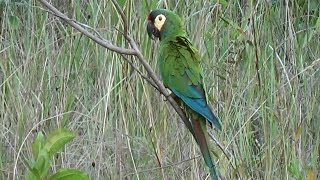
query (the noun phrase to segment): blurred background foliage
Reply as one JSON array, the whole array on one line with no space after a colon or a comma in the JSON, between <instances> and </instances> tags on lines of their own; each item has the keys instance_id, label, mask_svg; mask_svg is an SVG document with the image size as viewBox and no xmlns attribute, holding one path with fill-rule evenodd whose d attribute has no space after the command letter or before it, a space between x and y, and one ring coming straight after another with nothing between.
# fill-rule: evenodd
<instances>
[{"instance_id":1,"label":"blurred background foliage","mask_svg":"<svg viewBox=\"0 0 320 180\"><path fill-rule=\"evenodd\" d=\"M163 97L126 63L120 55L99 46L50 13L37 0L0 0L0 179L24 179L26 168L25 160L32 157L31 144L38 131L46 132L59 127L66 127L77 133L76 139L65 147L64 151L55 157L51 172L61 167L76 167L88 173L91 179L205 179L208 172L200 155L198 147L174 111L163 101ZM146 17L151 10L157 8L167 8L173 10L182 17L191 40L201 53L206 86L209 102L222 121L223 130L215 133L218 138L232 154L231 161L236 167L236 171L231 167L230 163L215 144L211 142L220 173L226 179L235 179L235 172L239 171L243 179L319 179L320 149L320 70L320 5L318 0L286 0L282 1L272 0L259 1L255 0L201 0L145 1L118 0L128 19L130 35L137 41L141 50L153 68L157 71L157 43L150 41L146 34ZM56 0L51 2L55 7L71 18L94 28L104 37L120 47L129 47L122 35L123 24L111 1L105 0L86 0L72 1ZM146 72L134 57L128 57L141 72Z\"/></svg>"}]
</instances>

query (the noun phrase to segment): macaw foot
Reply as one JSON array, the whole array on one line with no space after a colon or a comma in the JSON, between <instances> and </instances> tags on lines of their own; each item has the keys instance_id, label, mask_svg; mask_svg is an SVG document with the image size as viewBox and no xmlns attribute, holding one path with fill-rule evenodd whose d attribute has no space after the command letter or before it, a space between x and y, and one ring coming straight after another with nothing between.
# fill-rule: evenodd
<instances>
[{"instance_id":1,"label":"macaw foot","mask_svg":"<svg viewBox=\"0 0 320 180\"><path fill-rule=\"evenodd\" d=\"M162 95L163 101L167 101L168 97L171 97L169 96L174 97L172 96L173 94L171 92L167 95L163 95L163 97Z\"/></svg>"},{"instance_id":2,"label":"macaw foot","mask_svg":"<svg viewBox=\"0 0 320 180\"><path fill-rule=\"evenodd\" d=\"M169 89L167 89L169 92L169 94L165 96L164 94L164 101L167 101L168 97L172 97L177 103L178 101L177 102L178 98L174 93L171 93L173 92Z\"/></svg>"},{"instance_id":3,"label":"macaw foot","mask_svg":"<svg viewBox=\"0 0 320 180\"><path fill-rule=\"evenodd\" d=\"M168 97L169 96L172 96L172 91L168 88L166 88L169 93Z\"/></svg>"}]
</instances>

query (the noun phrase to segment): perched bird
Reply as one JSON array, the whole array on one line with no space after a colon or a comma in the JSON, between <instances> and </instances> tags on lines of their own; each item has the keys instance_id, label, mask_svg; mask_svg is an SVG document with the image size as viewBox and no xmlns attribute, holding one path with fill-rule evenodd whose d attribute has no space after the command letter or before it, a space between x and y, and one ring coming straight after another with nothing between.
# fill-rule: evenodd
<instances>
[{"instance_id":1,"label":"perched bird","mask_svg":"<svg viewBox=\"0 0 320 180\"><path fill-rule=\"evenodd\" d=\"M174 96L176 101L178 101L188 116L192 125L192 129L188 129L193 133L195 139L199 146L207 166L209 167L211 176L213 180L219 179L208 148L206 137L206 119L211 125L213 124L217 129L221 130L221 125L218 119L207 104L205 92L203 86L203 80L199 53L193 46L187 36L184 25L179 16L170 10L162 9L156 9L151 12L148 17L147 31L150 38L153 39L159 38L160 42L160 51L158 57L160 72L161 77L165 86L170 89Z\"/></svg>"}]
</instances>

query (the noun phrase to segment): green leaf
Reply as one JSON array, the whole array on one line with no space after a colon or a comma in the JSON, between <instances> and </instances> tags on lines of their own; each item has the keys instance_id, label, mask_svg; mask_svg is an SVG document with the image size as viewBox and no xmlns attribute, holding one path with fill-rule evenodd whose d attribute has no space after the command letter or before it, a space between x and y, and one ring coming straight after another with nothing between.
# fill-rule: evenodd
<instances>
[{"instance_id":1,"label":"green leaf","mask_svg":"<svg viewBox=\"0 0 320 180\"><path fill-rule=\"evenodd\" d=\"M288 167L288 170L293 177L298 180L301 180L302 178L300 174L299 167L299 163L297 159L293 159L290 163Z\"/></svg>"},{"instance_id":2,"label":"green leaf","mask_svg":"<svg viewBox=\"0 0 320 180\"><path fill-rule=\"evenodd\" d=\"M37 136L34 143L32 145L32 149L33 157L36 158L37 158L40 151L44 146L44 141L45 141L43 133L40 131L37 135Z\"/></svg>"},{"instance_id":3,"label":"green leaf","mask_svg":"<svg viewBox=\"0 0 320 180\"><path fill-rule=\"evenodd\" d=\"M56 153L61 149L65 146L64 145L73 139L74 139L75 135L74 133L69 130L65 129L58 129L49 134L49 135L44 146L44 147L48 152L50 156L52 156Z\"/></svg>"},{"instance_id":4,"label":"green leaf","mask_svg":"<svg viewBox=\"0 0 320 180\"><path fill-rule=\"evenodd\" d=\"M26 160L28 159L23 159L24 163L27 167L28 170L25 178L27 180L40 180L40 174L38 170L34 168L35 164L35 160L34 159Z\"/></svg>"},{"instance_id":5,"label":"green leaf","mask_svg":"<svg viewBox=\"0 0 320 180\"><path fill-rule=\"evenodd\" d=\"M226 0L221 0L219 1L221 5L225 8L229 5L228 1Z\"/></svg>"},{"instance_id":6,"label":"green leaf","mask_svg":"<svg viewBox=\"0 0 320 180\"><path fill-rule=\"evenodd\" d=\"M320 32L320 17L318 17L315 25L317 31Z\"/></svg>"},{"instance_id":7,"label":"green leaf","mask_svg":"<svg viewBox=\"0 0 320 180\"><path fill-rule=\"evenodd\" d=\"M37 169L33 168L32 168L30 169L29 169L28 173L25 179L28 180L40 180L41 179L40 176L39 171Z\"/></svg>"},{"instance_id":8,"label":"green leaf","mask_svg":"<svg viewBox=\"0 0 320 180\"><path fill-rule=\"evenodd\" d=\"M13 29L18 29L20 25L20 21L17 16L9 16L8 18L10 27Z\"/></svg>"},{"instance_id":9,"label":"green leaf","mask_svg":"<svg viewBox=\"0 0 320 180\"><path fill-rule=\"evenodd\" d=\"M48 171L50 167L51 162L50 157L48 153L45 149L41 149L39 153L38 157L33 168L37 170L38 170L39 173L41 178L43 178L47 176L48 175Z\"/></svg>"},{"instance_id":10,"label":"green leaf","mask_svg":"<svg viewBox=\"0 0 320 180\"><path fill-rule=\"evenodd\" d=\"M144 6L142 6L144 11L146 11L148 13L152 10L157 8L157 2L159 1L156 1L144 0L142 4Z\"/></svg>"},{"instance_id":11,"label":"green leaf","mask_svg":"<svg viewBox=\"0 0 320 180\"><path fill-rule=\"evenodd\" d=\"M29 170L26 177L26 180L38 180L42 179L48 175L48 171L50 167L51 161L48 153L45 149L41 149L38 153L38 156L36 162L33 163L32 168L28 167Z\"/></svg>"},{"instance_id":12,"label":"green leaf","mask_svg":"<svg viewBox=\"0 0 320 180\"><path fill-rule=\"evenodd\" d=\"M120 7L124 8L124 3L125 5L126 0L119 0L117 1Z\"/></svg>"},{"instance_id":13,"label":"green leaf","mask_svg":"<svg viewBox=\"0 0 320 180\"><path fill-rule=\"evenodd\" d=\"M226 8L228 5L229 4L227 0L213 0L212 2L213 4L217 4L217 3L221 4L223 8Z\"/></svg>"},{"instance_id":14,"label":"green leaf","mask_svg":"<svg viewBox=\"0 0 320 180\"><path fill-rule=\"evenodd\" d=\"M75 169L65 168L61 168L63 169L59 169L54 175L49 178L49 180L89 180L89 178L87 174L79 170Z\"/></svg>"}]
</instances>

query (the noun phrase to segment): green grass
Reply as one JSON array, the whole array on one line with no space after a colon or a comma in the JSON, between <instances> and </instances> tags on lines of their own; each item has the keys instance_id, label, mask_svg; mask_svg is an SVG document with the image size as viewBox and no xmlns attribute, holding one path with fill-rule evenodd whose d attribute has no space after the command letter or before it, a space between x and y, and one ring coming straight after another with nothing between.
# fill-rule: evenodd
<instances>
[{"instance_id":1,"label":"green grass","mask_svg":"<svg viewBox=\"0 0 320 180\"><path fill-rule=\"evenodd\" d=\"M58 127L66 127L77 133L77 138L68 144L55 160L52 171L64 167L78 168L88 173L92 179L204 179L208 172L195 142L173 109L165 102L158 92L140 77L119 55L99 46L57 18L46 12L38 1L0 1L0 179L23 179L27 168L23 161L32 157L31 146L37 131L49 132ZM211 1L184 1L167 1L168 8L176 11L185 21L186 27L192 41L202 55L206 86L209 102L222 121L223 131L215 133L233 155L232 160L243 179L309 179L319 171L320 128L320 45L320 22L319 17L320 7L316 0L295 2L288 4L283 1L246 1L242 3L233 0L216 5ZM91 26L116 45L126 47L126 42L118 30L123 28L119 16L110 1L89 0L85 3L61 1L53 1L55 6L70 17ZM141 50L151 65L156 70L157 45L149 40L146 34L146 17L150 10L156 8L158 4L132 1L119 1L128 17L130 35L138 42ZM213 150L217 153L218 168L224 179L235 179L234 171L222 153L212 141ZM128 57L141 71L146 72L134 57ZM159 3L159 7L163 7L163 3Z\"/></svg>"}]
</instances>

